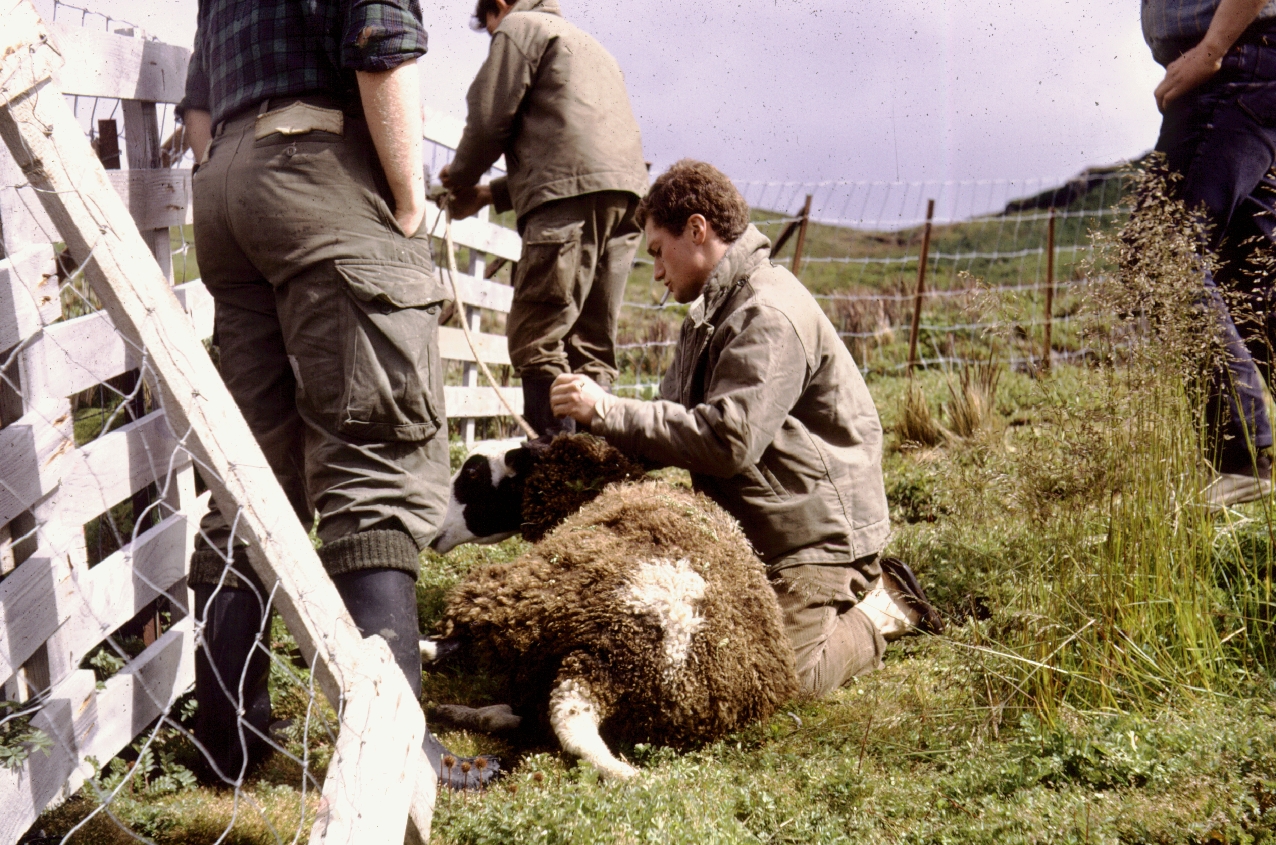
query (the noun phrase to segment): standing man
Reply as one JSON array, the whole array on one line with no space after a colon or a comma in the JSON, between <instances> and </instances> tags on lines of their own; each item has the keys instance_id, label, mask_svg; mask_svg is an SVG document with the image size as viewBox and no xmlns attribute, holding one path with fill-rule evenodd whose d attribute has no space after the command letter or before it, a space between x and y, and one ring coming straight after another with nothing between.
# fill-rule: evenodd
<instances>
[{"instance_id":1,"label":"standing man","mask_svg":"<svg viewBox=\"0 0 1276 845\"><path fill-rule=\"evenodd\" d=\"M197 33L181 113L199 162L194 175L194 225L204 283L213 297L221 374L303 524L310 528L318 511L319 555L362 633L383 635L418 697L421 677L415 584L420 554L435 532L447 502L448 452L436 318L444 295L422 227L425 205L420 94L416 60L427 51L418 0L334 0L310 4L281 0L199 0ZM270 721L267 655L257 636L270 633L264 595L232 527L233 504L213 502L202 523L189 574L203 633L196 664L197 736L220 778L235 783L264 752ZM437 766L442 748L427 736Z\"/></svg>"},{"instance_id":2,"label":"standing man","mask_svg":"<svg viewBox=\"0 0 1276 845\"><path fill-rule=\"evenodd\" d=\"M711 497L737 520L768 569L796 657L799 680L806 693L823 696L855 676L880 667L886 641L916 628L937 633L943 625L906 564L879 556L891 532L881 466L882 431L875 406L854 360L818 303L791 272L770 262L770 241L749 223L748 207L728 178L708 164L683 160L657 179L638 209L656 274L679 303L693 303L683 324L671 367L662 380L659 401L614 398L584 375L560 375L552 389L553 411L574 418L627 454L662 465L689 469L695 488Z\"/></svg>"},{"instance_id":3,"label":"standing man","mask_svg":"<svg viewBox=\"0 0 1276 845\"><path fill-rule=\"evenodd\" d=\"M1165 154L1169 170L1182 176L1178 194L1190 211L1201 211L1210 227L1209 247L1219 259L1217 272L1204 275L1205 295L1227 348L1227 359L1213 371L1207 413L1207 455L1219 474L1206 491L1212 505L1221 507L1258 499L1272 492L1272 430L1262 391L1263 382L1272 383L1272 344L1276 337L1276 289L1270 276L1249 260L1276 243L1276 178L1271 171L1276 155L1276 0L1142 0L1142 26L1155 59L1167 69L1154 93L1164 117L1156 150ZM1228 303L1253 314L1233 314Z\"/></svg>"},{"instance_id":4,"label":"standing man","mask_svg":"<svg viewBox=\"0 0 1276 845\"><path fill-rule=\"evenodd\" d=\"M555 420L549 405L549 387L557 375L578 371L609 388L617 375L614 345L624 289L641 234L633 216L648 183L640 136L617 62L593 37L563 19L556 0L478 0L474 18L492 37L489 55L469 89L467 123L453 161L440 172L443 184L454 192L453 212L463 218L489 203L499 212L514 209L524 246L513 278L514 298L506 328L510 357L522 381L525 418L540 435L575 430L572 420ZM503 153L509 175L482 187L476 183Z\"/></svg>"}]
</instances>

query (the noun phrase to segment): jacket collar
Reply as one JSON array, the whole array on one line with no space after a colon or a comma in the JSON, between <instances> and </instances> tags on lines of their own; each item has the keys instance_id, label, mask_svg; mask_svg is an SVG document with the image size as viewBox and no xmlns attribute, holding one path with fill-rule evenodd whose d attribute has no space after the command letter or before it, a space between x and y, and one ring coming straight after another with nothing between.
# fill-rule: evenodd
<instances>
[{"instance_id":1,"label":"jacket collar","mask_svg":"<svg viewBox=\"0 0 1276 845\"><path fill-rule=\"evenodd\" d=\"M557 0L517 0L511 7L511 13L536 11L561 16L561 9Z\"/></svg>"},{"instance_id":2,"label":"jacket collar","mask_svg":"<svg viewBox=\"0 0 1276 845\"><path fill-rule=\"evenodd\" d=\"M712 272L699 299L692 304L689 315L697 325L711 319L727 298L737 282L750 276L756 268L769 259L771 241L751 223L745 231L729 248Z\"/></svg>"}]
</instances>

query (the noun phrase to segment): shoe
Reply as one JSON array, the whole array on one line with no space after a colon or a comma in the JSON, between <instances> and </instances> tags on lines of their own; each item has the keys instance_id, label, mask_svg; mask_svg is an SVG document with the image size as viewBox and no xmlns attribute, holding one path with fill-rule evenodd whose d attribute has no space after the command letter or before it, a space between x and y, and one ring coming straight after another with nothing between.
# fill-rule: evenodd
<instances>
[{"instance_id":1,"label":"shoe","mask_svg":"<svg viewBox=\"0 0 1276 845\"><path fill-rule=\"evenodd\" d=\"M441 785L456 791L481 791L503 774L499 758L482 754L475 757L461 757L448 750L434 734L427 729L422 747L431 766L435 771Z\"/></svg>"},{"instance_id":2,"label":"shoe","mask_svg":"<svg viewBox=\"0 0 1276 845\"><path fill-rule=\"evenodd\" d=\"M929 603L924 591L910 567L898 559L884 556L879 561L883 577L883 586L896 602L911 611L910 618L913 627L918 631L931 634L941 634L944 629L944 621L935 607Z\"/></svg>"},{"instance_id":3,"label":"shoe","mask_svg":"<svg viewBox=\"0 0 1276 845\"><path fill-rule=\"evenodd\" d=\"M1212 510L1222 510L1232 506L1260 500L1271 495L1273 491L1273 482L1269 476L1258 477L1247 473L1219 473L1203 491L1207 506Z\"/></svg>"}]
</instances>

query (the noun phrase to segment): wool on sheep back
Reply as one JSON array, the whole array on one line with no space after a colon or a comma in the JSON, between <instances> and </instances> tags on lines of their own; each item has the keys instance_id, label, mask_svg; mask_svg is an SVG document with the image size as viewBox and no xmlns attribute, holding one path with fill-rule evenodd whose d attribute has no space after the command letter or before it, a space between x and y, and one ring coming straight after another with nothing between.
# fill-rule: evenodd
<instances>
[{"instance_id":1,"label":"wool on sheep back","mask_svg":"<svg viewBox=\"0 0 1276 845\"><path fill-rule=\"evenodd\" d=\"M652 742L677 748L696 746L771 715L798 690L792 650L782 628L777 601L763 568L735 521L708 498L661 481L611 485L517 560L475 570L450 594L443 627L508 665L524 680L515 687L524 708L549 706L551 722L567 750L572 751L555 719L564 709L589 711L609 741Z\"/></svg>"}]
</instances>

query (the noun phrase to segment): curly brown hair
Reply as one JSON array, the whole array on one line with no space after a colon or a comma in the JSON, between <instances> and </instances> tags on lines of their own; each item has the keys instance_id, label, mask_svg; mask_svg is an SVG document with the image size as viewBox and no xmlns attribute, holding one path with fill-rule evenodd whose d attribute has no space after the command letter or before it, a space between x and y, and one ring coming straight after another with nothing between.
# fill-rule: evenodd
<instances>
[{"instance_id":1,"label":"curly brown hair","mask_svg":"<svg viewBox=\"0 0 1276 845\"><path fill-rule=\"evenodd\" d=\"M708 163L683 158L657 178L637 209L637 222L645 228L648 220L675 236L682 236L691 215L702 214L718 237L730 244L742 235L749 223L749 207L734 185L722 172Z\"/></svg>"}]
</instances>

